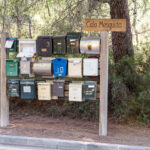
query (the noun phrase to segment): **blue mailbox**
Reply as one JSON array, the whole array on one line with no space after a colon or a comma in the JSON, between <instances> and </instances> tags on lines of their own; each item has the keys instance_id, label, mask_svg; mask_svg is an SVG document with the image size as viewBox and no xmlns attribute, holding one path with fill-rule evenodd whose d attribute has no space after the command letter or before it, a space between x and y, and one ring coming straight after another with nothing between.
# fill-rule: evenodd
<instances>
[{"instance_id":1,"label":"blue mailbox","mask_svg":"<svg viewBox=\"0 0 150 150\"><path fill-rule=\"evenodd\" d=\"M63 77L67 75L67 61L68 63L67 59L61 58L57 58L53 60L52 61L52 62L54 74L55 77Z\"/></svg>"}]
</instances>

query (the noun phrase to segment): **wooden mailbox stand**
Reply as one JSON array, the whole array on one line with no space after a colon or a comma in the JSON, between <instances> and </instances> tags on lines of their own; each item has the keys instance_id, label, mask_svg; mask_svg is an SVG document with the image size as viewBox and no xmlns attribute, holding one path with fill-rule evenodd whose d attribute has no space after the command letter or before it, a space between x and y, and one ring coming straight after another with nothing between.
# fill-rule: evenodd
<instances>
[{"instance_id":1,"label":"wooden mailbox stand","mask_svg":"<svg viewBox=\"0 0 150 150\"><path fill-rule=\"evenodd\" d=\"M101 40L100 67L100 102L99 109L100 107L99 118L99 135L106 136L107 134L108 114L108 78L109 50L109 31L124 32L126 29L126 20L122 19L85 19L84 25L84 29L88 31L102 31L101 34ZM6 64L5 60L7 57L5 46L6 39L9 35L6 33L0 33L0 46L1 62L0 85L0 127L4 127L9 125L9 101L7 95L7 84L6 80L7 80L5 68L6 68Z\"/></svg>"},{"instance_id":2,"label":"wooden mailbox stand","mask_svg":"<svg viewBox=\"0 0 150 150\"><path fill-rule=\"evenodd\" d=\"M126 20L124 19L85 19L84 24L84 30L89 31L101 31L101 43L100 62L100 98L99 111L99 136L107 136L108 124L108 75L109 57L109 31L121 32L125 32L126 30Z\"/></svg>"}]
</instances>

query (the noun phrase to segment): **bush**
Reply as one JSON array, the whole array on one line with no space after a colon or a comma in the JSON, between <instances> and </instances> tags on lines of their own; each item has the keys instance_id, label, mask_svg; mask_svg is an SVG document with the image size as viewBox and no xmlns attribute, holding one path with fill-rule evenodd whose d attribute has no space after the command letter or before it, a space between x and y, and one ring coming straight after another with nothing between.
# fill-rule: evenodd
<instances>
[{"instance_id":1,"label":"bush","mask_svg":"<svg viewBox=\"0 0 150 150\"><path fill-rule=\"evenodd\" d=\"M134 57L134 58L126 56L124 56L121 60L116 63L114 63L111 59L110 62L109 83L110 90L109 97L110 105L109 107L113 112L112 116L116 118L116 120L128 119L131 117L141 123L149 123L150 121L150 66L149 68L150 60L149 45L145 44L143 45L141 45L141 46L143 50L140 50L144 53L139 53L137 48L137 52Z\"/></svg>"}]
</instances>

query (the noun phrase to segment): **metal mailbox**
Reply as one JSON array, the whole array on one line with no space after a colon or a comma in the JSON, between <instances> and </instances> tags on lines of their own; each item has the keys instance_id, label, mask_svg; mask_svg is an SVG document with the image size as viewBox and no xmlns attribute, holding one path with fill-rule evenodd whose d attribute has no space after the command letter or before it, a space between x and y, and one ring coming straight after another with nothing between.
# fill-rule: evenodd
<instances>
[{"instance_id":1,"label":"metal mailbox","mask_svg":"<svg viewBox=\"0 0 150 150\"><path fill-rule=\"evenodd\" d=\"M100 54L100 38L96 37L83 37L82 39L81 37L80 44L80 51L81 53L90 54Z\"/></svg>"},{"instance_id":2,"label":"metal mailbox","mask_svg":"<svg viewBox=\"0 0 150 150\"><path fill-rule=\"evenodd\" d=\"M51 75L51 61L40 61L38 62L34 62L33 65L33 73L39 75Z\"/></svg>"},{"instance_id":3,"label":"metal mailbox","mask_svg":"<svg viewBox=\"0 0 150 150\"><path fill-rule=\"evenodd\" d=\"M6 76L18 76L18 59L6 59Z\"/></svg>"},{"instance_id":4,"label":"metal mailbox","mask_svg":"<svg viewBox=\"0 0 150 150\"><path fill-rule=\"evenodd\" d=\"M17 38L13 37L10 37L6 39L6 43L5 46L7 53L14 52L12 53L17 52L17 46L18 42Z\"/></svg>"},{"instance_id":5,"label":"metal mailbox","mask_svg":"<svg viewBox=\"0 0 150 150\"><path fill-rule=\"evenodd\" d=\"M68 60L63 58L55 58L57 59L53 59L52 62L54 74L55 77L63 77L67 75L67 64Z\"/></svg>"},{"instance_id":6,"label":"metal mailbox","mask_svg":"<svg viewBox=\"0 0 150 150\"><path fill-rule=\"evenodd\" d=\"M36 52L36 40L32 39L19 39L19 52L17 56L18 57L23 57L32 58Z\"/></svg>"},{"instance_id":7,"label":"metal mailbox","mask_svg":"<svg viewBox=\"0 0 150 150\"><path fill-rule=\"evenodd\" d=\"M21 91L21 99L35 99L36 97L36 91L35 80L33 79L23 79L20 81Z\"/></svg>"},{"instance_id":8,"label":"metal mailbox","mask_svg":"<svg viewBox=\"0 0 150 150\"><path fill-rule=\"evenodd\" d=\"M30 72L31 68L30 70L30 63L31 65L30 60L23 58L22 58L20 62L20 73L23 74L30 74L31 70Z\"/></svg>"},{"instance_id":9,"label":"metal mailbox","mask_svg":"<svg viewBox=\"0 0 150 150\"><path fill-rule=\"evenodd\" d=\"M67 36L67 53L72 54L79 53L80 42L81 34L82 33L68 33Z\"/></svg>"},{"instance_id":10,"label":"metal mailbox","mask_svg":"<svg viewBox=\"0 0 150 150\"><path fill-rule=\"evenodd\" d=\"M38 56L47 57L51 56L52 54L52 37L50 36L39 36L36 41L36 45L37 51Z\"/></svg>"},{"instance_id":11,"label":"metal mailbox","mask_svg":"<svg viewBox=\"0 0 150 150\"><path fill-rule=\"evenodd\" d=\"M98 76L98 58L84 58L83 61L83 75L86 76Z\"/></svg>"},{"instance_id":12,"label":"metal mailbox","mask_svg":"<svg viewBox=\"0 0 150 150\"><path fill-rule=\"evenodd\" d=\"M61 80L54 80L53 83L53 96L64 97L65 83L65 81Z\"/></svg>"},{"instance_id":13,"label":"metal mailbox","mask_svg":"<svg viewBox=\"0 0 150 150\"><path fill-rule=\"evenodd\" d=\"M53 54L65 54L66 52L66 36L54 36L53 39Z\"/></svg>"},{"instance_id":14,"label":"metal mailbox","mask_svg":"<svg viewBox=\"0 0 150 150\"><path fill-rule=\"evenodd\" d=\"M97 85L96 81L84 81L83 88L83 98L86 100L96 100L97 86Z\"/></svg>"},{"instance_id":15,"label":"metal mailbox","mask_svg":"<svg viewBox=\"0 0 150 150\"><path fill-rule=\"evenodd\" d=\"M77 101L81 102L82 100L82 83L70 83L69 86L69 101Z\"/></svg>"},{"instance_id":16,"label":"metal mailbox","mask_svg":"<svg viewBox=\"0 0 150 150\"><path fill-rule=\"evenodd\" d=\"M39 82L38 84L37 82L38 88L38 100L51 100L51 84L47 82Z\"/></svg>"},{"instance_id":17,"label":"metal mailbox","mask_svg":"<svg viewBox=\"0 0 150 150\"><path fill-rule=\"evenodd\" d=\"M80 77L78 78L82 77L82 58L69 58L68 61L68 76L71 77L78 77L76 78Z\"/></svg>"},{"instance_id":18,"label":"metal mailbox","mask_svg":"<svg viewBox=\"0 0 150 150\"><path fill-rule=\"evenodd\" d=\"M19 84L20 80L18 79L9 79L8 82L8 96L11 97L19 97L20 95Z\"/></svg>"}]
</instances>

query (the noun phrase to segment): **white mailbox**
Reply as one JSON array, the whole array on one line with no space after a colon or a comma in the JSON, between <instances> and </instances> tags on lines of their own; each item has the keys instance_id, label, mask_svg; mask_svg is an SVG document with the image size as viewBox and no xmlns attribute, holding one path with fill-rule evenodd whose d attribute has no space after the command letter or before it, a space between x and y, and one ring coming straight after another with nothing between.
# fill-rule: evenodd
<instances>
[{"instance_id":1,"label":"white mailbox","mask_svg":"<svg viewBox=\"0 0 150 150\"><path fill-rule=\"evenodd\" d=\"M82 100L82 83L70 83L69 86L69 101L76 101L81 102Z\"/></svg>"},{"instance_id":2,"label":"white mailbox","mask_svg":"<svg viewBox=\"0 0 150 150\"><path fill-rule=\"evenodd\" d=\"M37 82L38 90L38 100L51 100L51 84L47 82L39 82L38 84Z\"/></svg>"},{"instance_id":3,"label":"white mailbox","mask_svg":"<svg viewBox=\"0 0 150 150\"><path fill-rule=\"evenodd\" d=\"M98 76L98 58L84 58L83 61L83 75L86 76Z\"/></svg>"},{"instance_id":4,"label":"white mailbox","mask_svg":"<svg viewBox=\"0 0 150 150\"><path fill-rule=\"evenodd\" d=\"M68 61L68 76L71 77L80 77L78 78L82 77L82 58L69 58Z\"/></svg>"},{"instance_id":5,"label":"white mailbox","mask_svg":"<svg viewBox=\"0 0 150 150\"><path fill-rule=\"evenodd\" d=\"M19 52L17 56L18 57L23 57L32 58L36 52L36 40L32 39L19 39Z\"/></svg>"},{"instance_id":6,"label":"white mailbox","mask_svg":"<svg viewBox=\"0 0 150 150\"><path fill-rule=\"evenodd\" d=\"M31 69L30 68L30 60L26 59L27 58L22 58L20 62L20 73L23 74L30 74L31 70L30 72Z\"/></svg>"}]
</instances>

